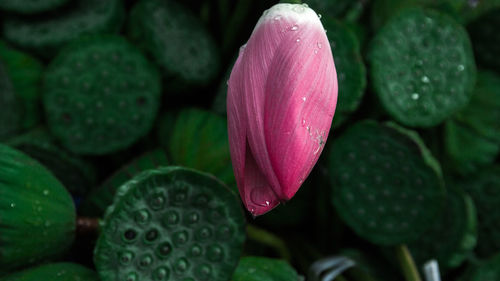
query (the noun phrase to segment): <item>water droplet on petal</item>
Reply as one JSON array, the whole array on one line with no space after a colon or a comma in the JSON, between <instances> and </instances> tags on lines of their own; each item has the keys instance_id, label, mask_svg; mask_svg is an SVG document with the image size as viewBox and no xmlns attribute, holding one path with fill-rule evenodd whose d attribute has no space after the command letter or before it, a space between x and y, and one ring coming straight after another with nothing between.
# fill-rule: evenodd
<instances>
[{"instance_id":1,"label":"water droplet on petal","mask_svg":"<svg viewBox=\"0 0 500 281\"><path fill-rule=\"evenodd\" d=\"M250 195L251 199L252 202L258 206L262 207L266 207L270 206L270 200L269 202L270 195L269 193L273 191L265 191L264 188L257 188L252 190Z\"/></svg>"},{"instance_id":2,"label":"water droplet on petal","mask_svg":"<svg viewBox=\"0 0 500 281\"><path fill-rule=\"evenodd\" d=\"M306 97L304 97L306 96L302 97L303 102L304 102L306 101Z\"/></svg>"},{"instance_id":3,"label":"water droplet on petal","mask_svg":"<svg viewBox=\"0 0 500 281\"><path fill-rule=\"evenodd\" d=\"M302 39L298 38L296 40L297 43L301 41L300 40Z\"/></svg>"},{"instance_id":4,"label":"water droplet on petal","mask_svg":"<svg viewBox=\"0 0 500 281\"><path fill-rule=\"evenodd\" d=\"M317 46L320 50L322 47L322 43L321 42L317 42Z\"/></svg>"},{"instance_id":5,"label":"water droplet on petal","mask_svg":"<svg viewBox=\"0 0 500 281\"><path fill-rule=\"evenodd\" d=\"M318 52L317 48L316 50L315 48L314 53L317 54Z\"/></svg>"},{"instance_id":6,"label":"water droplet on petal","mask_svg":"<svg viewBox=\"0 0 500 281\"><path fill-rule=\"evenodd\" d=\"M274 17L274 20L277 21L281 19L282 18L281 15L278 15Z\"/></svg>"},{"instance_id":7,"label":"water droplet on petal","mask_svg":"<svg viewBox=\"0 0 500 281\"><path fill-rule=\"evenodd\" d=\"M289 29L293 31L299 30L297 29L299 28L298 25L294 24L296 25L294 25Z\"/></svg>"}]
</instances>

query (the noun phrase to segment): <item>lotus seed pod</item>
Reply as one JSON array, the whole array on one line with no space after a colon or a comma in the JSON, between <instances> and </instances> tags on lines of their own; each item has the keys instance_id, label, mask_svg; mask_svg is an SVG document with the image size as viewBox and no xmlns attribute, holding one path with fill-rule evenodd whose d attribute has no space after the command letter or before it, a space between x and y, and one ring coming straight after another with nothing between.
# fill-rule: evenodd
<instances>
[{"instance_id":1,"label":"lotus seed pod","mask_svg":"<svg viewBox=\"0 0 500 281\"><path fill-rule=\"evenodd\" d=\"M372 121L368 120L359 122L346 130L342 136L335 140L330 151L329 160L329 167L332 191L331 201L339 215L359 236L373 243L381 245L394 245L411 242L416 239L430 227L439 213L445 198L445 192L440 170L439 164L432 156L416 133L408 131L394 125L382 125Z\"/></svg>"},{"instance_id":2,"label":"lotus seed pod","mask_svg":"<svg viewBox=\"0 0 500 281\"><path fill-rule=\"evenodd\" d=\"M4 277L3 281L39 281L43 280L58 281L100 281L96 272L78 264L63 262L61 263L55 263L47 264L23 270Z\"/></svg>"},{"instance_id":3,"label":"lotus seed pod","mask_svg":"<svg viewBox=\"0 0 500 281\"><path fill-rule=\"evenodd\" d=\"M7 74L6 70L2 62L0 60L0 108L3 108L0 111L0 140L4 139L16 134L21 128L22 124L22 106L15 93L10 79Z\"/></svg>"},{"instance_id":4,"label":"lotus seed pod","mask_svg":"<svg viewBox=\"0 0 500 281\"><path fill-rule=\"evenodd\" d=\"M476 245L477 239L477 218L475 208L472 199L459 188L453 187L447 189L445 206L438 219L434 221L433 225L416 240L408 245L412 255L418 264L421 265L432 259L437 259L441 272L446 272L448 269L460 266L465 259L469 256Z\"/></svg>"},{"instance_id":5,"label":"lotus seed pod","mask_svg":"<svg viewBox=\"0 0 500 281\"><path fill-rule=\"evenodd\" d=\"M93 189L83 202L79 210L83 215L97 217L101 217L105 212L106 208L110 206L113 202L117 189L126 182L130 180L135 176L143 171L157 168L168 165L169 161L167 160L165 152L161 149L156 149L145 153L132 161L117 171L101 185Z\"/></svg>"},{"instance_id":6,"label":"lotus seed pod","mask_svg":"<svg viewBox=\"0 0 500 281\"><path fill-rule=\"evenodd\" d=\"M48 67L44 80L44 91L43 102L48 125L51 132L61 143L67 149L78 154L100 155L118 151L126 148L148 133L151 129L159 107L161 91L160 77L157 71L143 55L143 54L121 37L109 35L79 39L69 46L57 56Z\"/></svg>"},{"instance_id":7,"label":"lotus seed pod","mask_svg":"<svg viewBox=\"0 0 500 281\"><path fill-rule=\"evenodd\" d=\"M57 54L61 47L71 41L85 34L112 33L119 31L124 20L125 12L122 0L73 0L69 8L63 12L56 15L52 13L44 14L34 18L12 17L7 17L3 24L3 34L6 40L19 47L27 50L45 58L50 58Z\"/></svg>"},{"instance_id":8,"label":"lotus seed pod","mask_svg":"<svg viewBox=\"0 0 500 281\"><path fill-rule=\"evenodd\" d=\"M333 121L334 125L340 125L346 121L351 113L356 111L361 102L366 86L366 69L361 56L360 49L360 44L355 34L345 25L334 19L326 16L323 20L324 29L328 30L327 35L335 62L339 86L339 94L338 101Z\"/></svg>"},{"instance_id":9,"label":"lotus seed pod","mask_svg":"<svg viewBox=\"0 0 500 281\"><path fill-rule=\"evenodd\" d=\"M468 36L463 27L447 16L431 10L415 9L410 9L395 16L378 32L372 43L368 58L371 65L370 75L373 81L374 90L386 111L397 121L407 126L416 127L431 127L439 124L462 108L469 102L475 82L476 70L472 49Z\"/></svg>"},{"instance_id":10,"label":"lotus seed pod","mask_svg":"<svg viewBox=\"0 0 500 281\"><path fill-rule=\"evenodd\" d=\"M150 54L161 67L168 84L167 90L171 92L182 91L200 86L206 86L218 74L219 64L219 56L216 45L212 37L204 28L198 18L187 9L174 1L167 2L160 0L140 0L132 9L130 16L129 35L135 43Z\"/></svg>"},{"instance_id":11,"label":"lotus seed pod","mask_svg":"<svg viewBox=\"0 0 500 281\"><path fill-rule=\"evenodd\" d=\"M231 280L234 281L283 281L300 280L300 279L295 269L286 262L282 260L263 257L254 257L249 256L241 258L241 259Z\"/></svg>"},{"instance_id":12,"label":"lotus seed pod","mask_svg":"<svg viewBox=\"0 0 500 281\"><path fill-rule=\"evenodd\" d=\"M477 245L475 249L476 254L480 257L485 258L495 255L500 249L500 213L498 209L500 202L500 166L493 166L488 168L482 169L479 173L470 176L466 179L460 180L456 184L463 188L471 197L474 202L477 209L478 223L477 236Z\"/></svg>"},{"instance_id":13,"label":"lotus seed pod","mask_svg":"<svg viewBox=\"0 0 500 281\"><path fill-rule=\"evenodd\" d=\"M64 186L72 195L79 196L85 195L89 191L90 187L94 185L96 180L96 172L91 164L73 154L68 152L57 146L54 139L48 132L46 128L40 127L23 134L7 140L6 144L25 153L42 164L54 174L61 182Z\"/></svg>"},{"instance_id":14,"label":"lotus seed pod","mask_svg":"<svg viewBox=\"0 0 500 281\"><path fill-rule=\"evenodd\" d=\"M214 177L197 171L178 167L166 167L141 173L120 187L113 203L107 210L102 223L102 230L94 252L94 262L102 281L135 280L197 280L214 280L226 281L230 279L241 255L245 234L243 213L236 195Z\"/></svg>"},{"instance_id":15,"label":"lotus seed pod","mask_svg":"<svg viewBox=\"0 0 500 281\"><path fill-rule=\"evenodd\" d=\"M445 148L448 164L453 170L463 175L474 173L482 167L493 163L500 150L500 76L492 72L483 71L478 73L477 83L470 103L446 122L444 132Z\"/></svg>"},{"instance_id":16,"label":"lotus seed pod","mask_svg":"<svg viewBox=\"0 0 500 281\"><path fill-rule=\"evenodd\" d=\"M168 135L169 139L167 143L161 143L167 152L172 164L181 166L188 167L212 174L232 188L236 191L235 181L231 164L227 131L227 121L223 117L208 111L192 108L183 110L179 113L171 131L158 131L159 135Z\"/></svg>"},{"instance_id":17,"label":"lotus seed pod","mask_svg":"<svg viewBox=\"0 0 500 281\"><path fill-rule=\"evenodd\" d=\"M0 3L0 9L9 12L17 13L22 14L35 14L49 11L60 7L70 1L68 0L42 0L38 1L26 0L2 0Z\"/></svg>"},{"instance_id":18,"label":"lotus seed pod","mask_svg":"<svg viewBox=\"0 0 500 281\"><path fill-rule=\"evenodd\" d=\"M34 160L20 152L0 143L0 242L2 246L0 252L0 271L7 271L34 263L52 259L61 255L71 246L74 237L76 213L71 196L57 179L44 167Z\"/></svg>"},{"instance_id":19,"label":"lotus seed pod","mask_svg":"<svg viewBox=\"0 0 500 281\"><path fill-rule=\"evenodd\" d=\"M39 85L43 68L41 62L27 54L19 51L7 45L7 44L0 40L0 60L3 61L6 71L11 79L13 88L16 95L22 105L22 129L28 129L39 123L41 114L39 108L40 96Z\"/></svg>"}]
</instances>

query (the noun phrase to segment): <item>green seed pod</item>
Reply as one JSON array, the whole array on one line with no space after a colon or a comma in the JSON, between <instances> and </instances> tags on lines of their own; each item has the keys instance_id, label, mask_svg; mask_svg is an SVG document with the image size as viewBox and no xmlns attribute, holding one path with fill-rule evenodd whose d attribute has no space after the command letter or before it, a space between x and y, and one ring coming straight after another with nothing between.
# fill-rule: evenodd
<instances>
[{"instance_id":1,"label":"green seed pod","mask_svg":"<svg viewBox=\"0 0 500 281\"><path fill-rule=\"evenodd\" d=\"M17 272L7 276L2 281L49 281L100 281L96 272L78 264L70 263L53 263L51 264L47 264Z\"/></svg>"},{"instance_id":2,"label":"green seed pod","mask_svg":"<svg viewBox=\"0 0 500 281\"><path fill-rule=\"evenodd\" d=\"M373 121L362 121L352 126L340 137L333 142L329 157L329 166L332 188L332 202L340 217L361 237L373 243L381 245L393 245L410 242L418 238L432 224L435 217L439 212L445 195L439 164L432 156L416 133L391 125L380 125Z\"/></svg>"},{"instance_id":3,"label":"green seed pod","mask_svg":"<svg viewBox=\"0 0 500 281\"><path fill-rule=\"evenodd\" d=\"M22 125L23 129L28 129L39 123L40 119L39 104L40 100L39 85L43 67L41 62L27 54L12 48L2 41L0 39L0 60L4 62L4 66L6 67L6 71L11 79L15 93L23 107L23 116Z\"/></svg>"},{"instance_id":4,"label":"green seed pod","mask_svg":"<svg viewBox=\"0 0 500 281\"><path fill-rule=\"evenodd\" d=\"M468 29L471 36L472 41L476 57L478 61L478 64L488 67L496 71L500 72L500 36L496 29L500 24L500 5L495 9L490 11L477 19L468 25Z\"/></svg>"},{"instance_id":5,"label":"green seed pod","mask_svg":"<svg viewBox=\"0 0 500 281\"><path fill-rule=\"evenodd\" d=\"M433 225L415 241L408 245L412 255L418 264L422 265L426 262L432 259L437 259L440 268L443 272L448 269L458 267L467 257L472 251L476 245L477 239L477 221L475 209L472 199L462 191L457 188L448 188L446 203L443 211L438 219L434 221Z\"/></svg>"},{"instance_id":6,"label":"green seed pod","mask_svg":"<svg viewBox=\"0 0 500 281\"><path fill-rule=\"evenodd\" d=\"M167 167L143 172L119 188L113 205L108 208L104 217L101 234L97 242L94 254L94 261L102 281L135 280L214 280L226 281L230 279L240 257L245 236L244 217L239 201L235 194L214 177L196 171L178 167Z\"/></svg>"},{"instance_id":7,"label":"green seed pod","mask_svg":"<svg viewBox=\"0 0 500 281\"><path fill-rule=\"evenodd\" d=\"M227 123L224 117L220 116L209 111L191 108L183 110L179 113L173 127L172 131L161 131L157 133L161 136L168 135L169 139L168 143L161 143L167 152L169 157L173 164L188 167L213 174L214 175L236 191L235 179L232 168L229 147L227 131Z\"/></svg>"},{"instance_id":8,"label":"green seed pod","mask_svg":"<svg viewBox=\"0 0 500 281\"><path fill-rule=\"evenodd\" d=\"M478 77L476 87L470 103L446 122L444 134L446 155L449 161L449 166L459 173L465 175L475 172L480 168L486 165L493 163L500 150L500 77L494 73L482 71L478 73Z\"/></svg>"},{"instance_id":9,"label":"green seed pod","mask_svg":"<svg viewBox=\"0 0 500 281\"><path fill-rule=\"evenodd\" d=\"M84 34L109 33L114 33L120 30L125 16L125 12L122 0L74 0L68 9L56 15L50 13L34 18L22 18L14 17L6 18L3 25L3 32L5 39L22 48L30 51L44 58L51 58L59 51L61 47L70 41Z\"/></svg>"},{"instance_id":10,"label":"green seed pod","mask_svg":"<svg viewBox=\"0 0 500 281\"><path fill-rule=\"evenodd\" d=\"M0 9L9 12L17 13L22 14L33 14L40 13L55 9L70 1L68 0L42 0L38 1L26 0L2 0L0 3Z\"/></svg>"},{"instance_id":11,"label":"green seed pod","mask_svg":"<svg viewBox=\"0 0 500 281\"><path fill-rule=\"evenodd\" d=\"M7 146L0 144L0 246L0 271L5 271L53 258L62 254L71 246L74 237L76 213L71 196L62 185L46 168L27 156Z\"/></svg>"},{"instance_id":12,"label":"green seed pod","mask_svg":"<svg viewBox=\"0 0 500 281\"><path fill-rule=\"evenodd\" d=\"M77 156L70 153L58 147L52 137L45 128L40 127L21 135L8 140L6 144L19 150L25 153L42 164L54 174L68 190L72 195L81 196L87 193L90 187L94 186L96 179L96 174L92 165Z\"/></svg>"},{"instance_id":13,"label":"green seed pod","mask_svg":"<svg viewBox=\"0 0 500 281\"><path fill-rule=\"evenodd\" d=\"M295 269L286 262L282 260L263 257L242 257L231 280L234 281L290 281L299 280L299 277Z\"/></svg>"},{"instance_id":14,"label":"green seed pod","mask_svg":"<svg viewBox=\"0 0 500 281\"><path fill-rule=\"evenodd\" d=\"M498 207L500 204L500 166L494 166L483 170L474 176L469 177L456 183L469 193L477 209L478 221L478 238L477 245L475 250L478 256L483 257L490 257L500 250L500 214Z\"/></svg>"},{"instance_id":15,"label":"green seed pod","mask_svg":"<svg viewBox=\"0 0 500 281\"><path fill-rule=\"evenodd\" d=\"M327 34L334 58L338 79L339 95L333 123L336 125L342 124L349 116L353 112L357 109L362 99L366 84L366 70L361 56L359 43L355 34L346 26L332 18L326 18L322 21L325 29L328 30Z\"/></svg>"},{"instance_id":16,"label":"green seed pod","mask_svg":"<svg viewBox=\"0 0 500 281\"><path fill-rule=\"evenodd\" d=\"M165 152L161 149L157 149L152 151L145 153L126 165L116 172L100 186L93 189L82 204L79 210L82 214L86 216L101 217L105 212L105 211L113 202L117 189L126 182L130 180L135 176L143 171L157 168L168 165L168 161L166 157Z\"/></svg>"},{"instance_id":17,"label":"green seed pod","mask_svg":"<svg viewBox=\"0 0 500 281\"><path fill-rule=\"evenodd\" d=\"M22 106L15 93L10 79L8 76L5 67L0 60L0 108L3 110L0 110L0 140L4 139L16 134L21 128L22 124L22 117L23 115Z\"/></svg>"},{"instance_id":18,"label":"green seed pod","mask_svg":"<svg viewBox=\"0 0 500 281\"><path fill-rule=\"evenodd\" d=\"M419 127L429 127L437 125L462 108L468 103L475 83L476 70L470 42L466 31L457 23L449 17L434 11L418 9L410 9L398 14L383 27L374 38L368 58L371 65L370 75L373 81L374 90L386 111L395 119L406 126Z\"/></svg>"},{"instance_id":19,"label":"green seed pod","mask_svg":"<svg viewBox=\"0 0 500 281\"><path fill-rule=\"evenodd\" d=\"M100 155L117 151L128 147L140 138L147 134L152 127L159 106L161 90L160 76L157 71L138 50L121 37L115 36L100 36L80 39L76 41L58 55L56 59L49 65L44 80L44 94L43 99L48 125L51 132L67 149L77 154Z\"/></svg>"},{"instance_id":20,"label":"green seed pod","mask_svg":"<svg viewBox=\"0 0 500 281\"><path fill-rule=\"evenodd\" d=\"M188 10L174 1L150 0L140 0L132 9L130 16L129 34L133 41L147 51L162 68L164 75L167 79L168 90L172 92L185 90L186 88L207 85L218 74L219 64L219 57L214 40L204 28L201 22Z\"/></svg>"}]
</instances>

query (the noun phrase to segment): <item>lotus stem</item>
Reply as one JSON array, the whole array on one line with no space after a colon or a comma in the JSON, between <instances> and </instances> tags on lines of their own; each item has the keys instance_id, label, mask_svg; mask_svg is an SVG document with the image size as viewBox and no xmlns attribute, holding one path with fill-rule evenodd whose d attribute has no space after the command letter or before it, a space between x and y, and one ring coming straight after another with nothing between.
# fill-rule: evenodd
<instances>
[{"instance_id":1,"label":"lotus stem","mask_svg":"<svg viewBox=\"0 0 500 281\"><path fill-rule=\"evenodd\" d=\"M247 234L250 239L272 248L278 253L281 258L289 262L291 261L291 255L287 247L285 242L280 238L274 234L264 229L258 227L254 225L248 224L247 227Z\"/></svg>"},{"instance_id":2,"label":"lotus stem","mask_svg":"<svg viewBox=\"0 0 500 281\"><path fill-rule=\"evenodd\" d=\"M409 250L406 245L403 244L396 247L396 252L397 258L400 264L402 272L404 276L407 281L422 281L414 261Z\"/></svg>"}]
</instances>

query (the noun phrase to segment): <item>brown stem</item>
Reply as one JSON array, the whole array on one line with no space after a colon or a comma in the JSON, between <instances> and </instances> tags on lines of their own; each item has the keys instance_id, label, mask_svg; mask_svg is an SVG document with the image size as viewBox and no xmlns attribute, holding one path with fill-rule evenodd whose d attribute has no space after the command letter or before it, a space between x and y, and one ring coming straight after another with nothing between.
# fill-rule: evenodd
<instances>
[{"instance_id":1,"label":"brown stem","mask_svg":"<svg viewBox=\"0 0 500 281\"><path fill-rule=\"evenodd\" d=\"M99 232L99 220L98 218L88 217L78 217L76 221L76 231L77 235L82 236L93 236L97 237Z\"/></svg>"}]
</instances>

